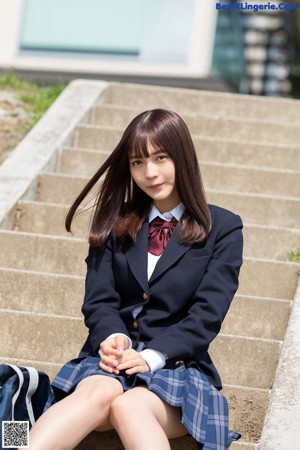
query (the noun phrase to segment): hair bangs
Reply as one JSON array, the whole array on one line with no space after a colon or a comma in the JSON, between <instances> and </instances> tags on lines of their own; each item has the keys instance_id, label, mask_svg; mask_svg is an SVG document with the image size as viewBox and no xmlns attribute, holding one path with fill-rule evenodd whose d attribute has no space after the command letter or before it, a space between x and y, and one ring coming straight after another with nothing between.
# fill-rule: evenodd
<instances>
[{"instance_id":1,"label":"hair bangs","mask_svg":"<svg viewBox=\"0 0 300 450\"><path fill-rule=\"evenodd\" d=\"M160 151L164 152L169 153L168 149L161 145L161 138L156 135L161 133L156 133L152 130L144 129L146 130L137 130L130 138L127 143L128 158L147 158L150 156L149 152L149 148L152 147L155 151L159 152Z\"/></svg>"},{"instance_id":2,"label":"hair bangs","mask_svg":"<svg viewBox=\"0 0 300 450\"><path fill-rule=\"evenodd\" d=\"M149 157L148 145L149 139L146 132L136 132L130 138L127 143L127 147L128 155L129 158L145 158Z\"/></svg>"}]
</instances>

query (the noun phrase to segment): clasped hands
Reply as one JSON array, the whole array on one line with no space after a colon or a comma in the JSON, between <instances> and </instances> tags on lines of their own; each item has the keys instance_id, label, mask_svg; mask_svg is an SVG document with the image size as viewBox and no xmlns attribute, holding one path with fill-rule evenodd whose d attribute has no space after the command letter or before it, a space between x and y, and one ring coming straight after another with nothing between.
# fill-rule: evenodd
<instances>
[{"instance_id":1,"label":"clasped hands","mask_svg":"<svg viewBox=\"0 0 300 450\"><path fill-rule=\"evenodd\" d=\"M125 370L126 374L129 375L149 371L150 369L147 363L140 353L133 349L129 349L129 340L124 336L118 335L102 342L98 352L101 358L99 365L101 369L109 373L119 374L120 370Z\"/></svg>"}]
</instances>

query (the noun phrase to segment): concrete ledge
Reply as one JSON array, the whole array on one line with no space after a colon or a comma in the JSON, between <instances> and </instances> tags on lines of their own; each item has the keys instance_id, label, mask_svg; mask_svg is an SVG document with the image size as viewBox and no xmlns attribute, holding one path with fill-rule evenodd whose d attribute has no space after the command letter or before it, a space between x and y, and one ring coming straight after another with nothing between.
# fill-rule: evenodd
<instances>
[{"instance_id":1,"label":"concrete ledge","mask_svg":"<svg viewBox=\"0 0 300 450\"><path fill-rule=\"evenodd\" d=\"M273 450L275 449L288 450L294 449L299 446L300 438L300 427L299 425L300 413L300 330L299 325L300 321L300 279L294 300L293 306L282 350L271 398L269 410L266 416L265 424L263 430L260 446L260 450Z\"/></svg>"},{"instance_id":2,"label":"concrete ledge","mask_svg":"<svg viewBox=\"0 0 300 450\"><path fill-rule=\"evenodd\" d=\"M0 226L10 229L10 222L7 217L11 209L19 199L26 195L28 199L33 195L34 181L38 173L46 169L50 170L54 165L58 148L63 145L69 145L76 125L86 117L91 107L96 101L101 102L101 95L106 90L108 83L101 81L93 81L75 80L68 86L53 104L34 128L28 134L0 167Z\"/></svg>"}]
</instances>

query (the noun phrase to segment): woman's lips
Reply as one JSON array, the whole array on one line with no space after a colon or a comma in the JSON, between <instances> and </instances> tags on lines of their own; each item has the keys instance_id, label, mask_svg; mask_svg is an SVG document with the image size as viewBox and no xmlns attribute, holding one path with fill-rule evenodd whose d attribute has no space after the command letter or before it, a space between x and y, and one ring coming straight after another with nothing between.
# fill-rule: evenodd
<instances>
[{"instance_id":1,"label":"woman's lips","mask_svg":"<svg viewBox=\"0 0 300 450\"><path fill-rule=\"evenodd\" d=\"M154 184L148 187L151 189L155 189L153 190L158 189L163 186L163 183L159 183L161 184Z\"/></svg>"}]
</instances>

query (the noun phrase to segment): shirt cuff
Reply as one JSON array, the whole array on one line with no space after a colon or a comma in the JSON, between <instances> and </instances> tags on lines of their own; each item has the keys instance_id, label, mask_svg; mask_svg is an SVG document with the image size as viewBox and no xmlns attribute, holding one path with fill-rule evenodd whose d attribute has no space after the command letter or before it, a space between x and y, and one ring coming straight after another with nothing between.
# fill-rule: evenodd
<instances>
[{"instance_id":1,"label":"shirt cuff","mask_svg":"<svg viewBox=\"0 0 300 450\"><path fill-rule=\"evenodd\" d=\"M122 333L114 333L110 335L104 340L107 340L113 338L117 336L125 336L127 338L128 342L128 349L131 349L132 347L132 342L130 338L126 335Z\"/></svg>"},{"instance_id":2,"label":"shirt cuff","mask_svg":"<svg viewBox=\"0 0 300 450\"><path fill-rule=\"evenodd\" d=\"M156 350L150 349L145 349L140 352L141 355L145 360L149 366L151 372L154 372L164 367L165 366L166 358L165 354Z\"/></svg>"}]
</instances>

